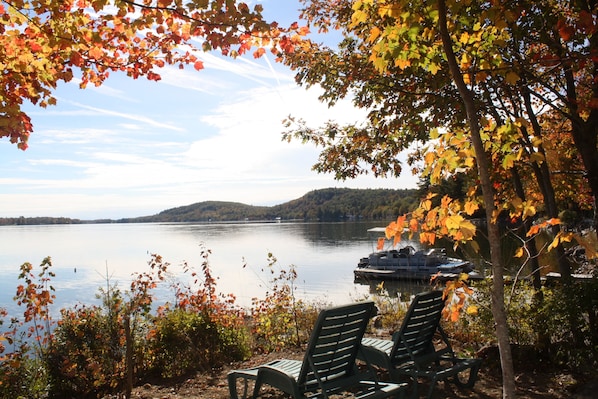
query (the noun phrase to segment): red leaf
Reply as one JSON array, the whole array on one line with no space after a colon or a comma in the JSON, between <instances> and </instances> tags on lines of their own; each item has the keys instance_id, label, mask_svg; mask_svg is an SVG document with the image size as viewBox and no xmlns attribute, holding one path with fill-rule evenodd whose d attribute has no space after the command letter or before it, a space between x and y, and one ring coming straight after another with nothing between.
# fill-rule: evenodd
<instances>
[{"instance_id":1,"label":"red leaf","mask_svg":"<svg viewBox=\"0 0 598 399\"><path fill-rule=\"evenodd\" d=\"M84 63L83 59L80 53L75 51L75 52L72 53L70 59L71 63L76 66L82 66Z\"/></svg>"},{"instance_id":2,"label":"red leaf","mask_svg":"<svg viewBox=\"0 0 598 399\"><path fill-rule=\"evenodd\" d=\"M204 66L202 61L196 61L194 64L194 68L198 71L204 69Z\"/></svg>"},{"instance_id":3,"label":"red leaf","mask_svg":"<svg viewBox=\"0 0 598 399\"><path fill-rule=\"evenodd\" d=\"M565 22L563 20L559 20L557 24L557 28L559 32L560 37L565 41L569 41L575 32L573 27L569 25Z\"/></svg>"}]
</instances>

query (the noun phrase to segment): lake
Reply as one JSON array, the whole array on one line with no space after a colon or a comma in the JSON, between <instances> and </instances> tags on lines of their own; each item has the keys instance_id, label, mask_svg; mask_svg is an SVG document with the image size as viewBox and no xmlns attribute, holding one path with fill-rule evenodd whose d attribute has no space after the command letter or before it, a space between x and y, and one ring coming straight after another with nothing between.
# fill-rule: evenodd
<instances>
[{"instance_id":1,"label":"lake","mask_svg":"<svg viewBox=\"0 0 598 399\"><path fill-rule=\"evenodd\" d=\"M382 222L326 223L284 223L195 224L109 224L0 226L0 306L8 309L11 314L18 310L13 299L18 283L19 266L27 261L37 267L46 256L51 256L55 277L52 281L57 298L54 306L57 310L80 303L90 304L100 302L96 297L99 287L106 287L106 275L124 291L128 288L133 274L149 271L148 262L152 253L160 254L170 264L171 280L184 281L189 277L181 273L180 265L185 261L201 273L201 244L212 251L209 260L213 276L218 278L217 292L236 295L238 305L249 306L253 297L262 298L269 289L272 276L267 269L269 252L276 256L278 267L295 266L298 274L295 286L297 296L303 299L338 304L363 298L374 288L354 283L353 271L359 259L373 251L373 244L367 234L367 228L386 224ZM389 287L394 293L410 294L419 287L396 285ZM158 302L173 301L173 292L165 288L159 291Z\"/></svg>"}]
</instances>

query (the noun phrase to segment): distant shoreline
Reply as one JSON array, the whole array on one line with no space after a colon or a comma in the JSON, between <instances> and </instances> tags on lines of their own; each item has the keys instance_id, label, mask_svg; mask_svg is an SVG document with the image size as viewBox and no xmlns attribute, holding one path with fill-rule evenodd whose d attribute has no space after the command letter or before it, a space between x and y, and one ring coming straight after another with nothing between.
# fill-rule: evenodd
<instances>
[{"instance_id":1,"label":"distant shoreline","mask_svg":"<svg viewBox=\"0 0 598 399\"><path fill-rule=\"evenodd\" d=\"M0 217L0 226L23 225L86 224L141 223L269 223L286 222L337 222L363 220L389 220L415 209L419 200L418 191L413 189L347 189L330 188L312 191L300 198L276 206L256 206L233 202L215 201L207 201L165 210L155 215L129 218L84 220L65 217Z\"/></svg>"}]
</instances>

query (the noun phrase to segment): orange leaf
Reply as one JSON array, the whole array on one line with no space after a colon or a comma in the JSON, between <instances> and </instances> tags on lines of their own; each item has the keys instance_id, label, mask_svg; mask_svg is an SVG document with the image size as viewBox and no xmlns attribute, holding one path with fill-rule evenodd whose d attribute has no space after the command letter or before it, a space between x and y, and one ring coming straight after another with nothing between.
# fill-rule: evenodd
<instances>
[{"instance_id":1,"label":"orange leaf","mask_svg":"<svg viewBox=\"0 0 598 399\"><path fill-rule=\"evenodd\" d=\"M539 225L533 225L528 231L526 235L529 237L536 235L540 230L541 226Z\"/></svg>"},{"instance_id":2,"label":"orange leaf","mask_svg":"<svg viewBox=\"0 0 598 399\"><path fill-rule=\"evenodd\" d=\"M98 47L92 47L88 52L90 57L96 59L96 60L101 59L104 53L103 52L102 48Z\"/></svg>"},{"instance_id":3,"label":"orange leaf","mask_svg":"<svg viewBox=\"0 0 598 399\"><path fill-rule=\"evenodd\" d=\"M194 68L198 71L203 69L204 67L203 62L198 60L194 64Z\"/></svg>"},{"instance_id":4,"label":"orange leaf","mask_svg":"<svg viewBox=\"0 0 598 399\"><path fill-rule=\"evenodd\" d=\"M266 50L264 48L260 47L253 53L254 58L260 58L264 53L265 55Z\"/></svg>"},{"instance_id":5,"label":"orange leaf","mask_svg":"<svg viewBox=\"0 0 598 399\"><path fill-rule=\"evenodd\" d=\"M420 242L425 243L429 243L430 245L434 245L436 236L434 233L427 232L424 232L420 233Z\"/></svg>"},{"instance_id":6,"label":"orange leaf","mask_svg":"<svg viewBox=\"0 0 598 399\"><path fill-rule=\"evenodd\" d=\"M415 232L418 230L418 224L419 226L418 220L417 220L414 218L412 218L409 223L409 227L410 231Z\"/></svg>"},{"instance_id":7,"label":"orange leaf","mask_svg":"<svg viewBox=\"0 0 598 399\"><path fill-rule=\"evenodd\" d=\"M451 312L451 321L453 322L457 322L459 318L459 309L455 307L454 306Z\"/></svg>"}]
</instances>

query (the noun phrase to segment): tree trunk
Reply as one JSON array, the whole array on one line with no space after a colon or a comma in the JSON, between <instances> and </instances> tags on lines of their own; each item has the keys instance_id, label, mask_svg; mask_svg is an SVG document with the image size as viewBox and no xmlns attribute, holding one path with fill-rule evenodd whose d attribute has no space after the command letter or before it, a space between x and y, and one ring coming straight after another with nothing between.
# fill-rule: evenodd
<instances>
[{"instance_id":1,"label":"tree trunk","mask_svg":"<svg viewBox=\"0 0 598 399\"><path fill-rule=\"evenodd\" d=\"M487 222L493 276L492 287L492 299L491 304L497 337L501 363L503 384L503 399L516 399L516 390L514 372L506 313L504 303L504 268L501 258L501 247L499 227L494 220L495 214L494 191L490 177L490 163L484 149L480 133L479 118L474 101L474 96L465 83L456 60L447 26L447 12L445 0L439 0L439 25L444 51L446 55L453 80L457 86L465 107L473 145L475 152L477 165L482 191Z\"/></svg>"},{"instance_id":2,"label":"tree trunk","mask_svg":"<svg viewBox=\"0 0 598 399\"><path fill-rule=\"evenodd\" d=\"M125 354L126 370L126 377L125 396L127 399L131 398L132 391L133 385L134 369L133 354L133 342L134 342L130 326L130 315L128 311L124 318L124 325L126 344Z\"/></svg>"},{"instance_id":3,"label":"tree trunk","mask_svg":"<svg viewBox=\"0 0 598 399\"><path fill-rule=\"evenodd\" d=\"M572 128L572 137L584 165L585 173L586 178L593 196L593 222L595 231L598 233L598 127L598 109L592 107L587 118L580 117L581 113L578 104L579 100L577 94L576 88L578 83L571 68L567 67L564 71L566 86L567 101ZM598 63L594 63L594 67L591 73L591 88L592 98L598 98ZM593 35L588 39L590 44L589 48L590 54L594 51L598 50L598 35Z\"/></svg>"},{"instance_id":4,"label":"tree trunk","mask_svg":"<svg viewBox=\"0 0 598 399\"><path fill-rule=\"evenodd\" d=\"M598 113L595 109L592 113L593 118L589 118L584 124L572 123L572 135L575 144L580 154L584 164L585 174L588 184L593 195L593 225L596 232L598 232L598 152L597 148L598 142Z\"/></svg>"},{"instance_id":5,"label":"tree trunk","mask_svg":"<svg viewBox=\"0 0 598 399\"><path fill-rule=\"evenodd\" d=\"M557 205L555 193L551 178L550 171L547 162L532 163L532 168L536 176L537 181L543 196L546 208L547 214L550 218L559 218L559 211ZM557 262L561 278L564 284L571 284L571 267L566 257L565 250L562 244L558 244L554 250L556 254ZM536 118L536 113L533 107L529 90L524 90L523 93L525 107L533 128L534 134L538 137L542 137L542 130L541 126ZM551 229L553 235L556 236L560 230L560 226L553 226ZM546 160L546 155L543 146L539 146L539 151Z\"/></svg>"}]
</instances>

